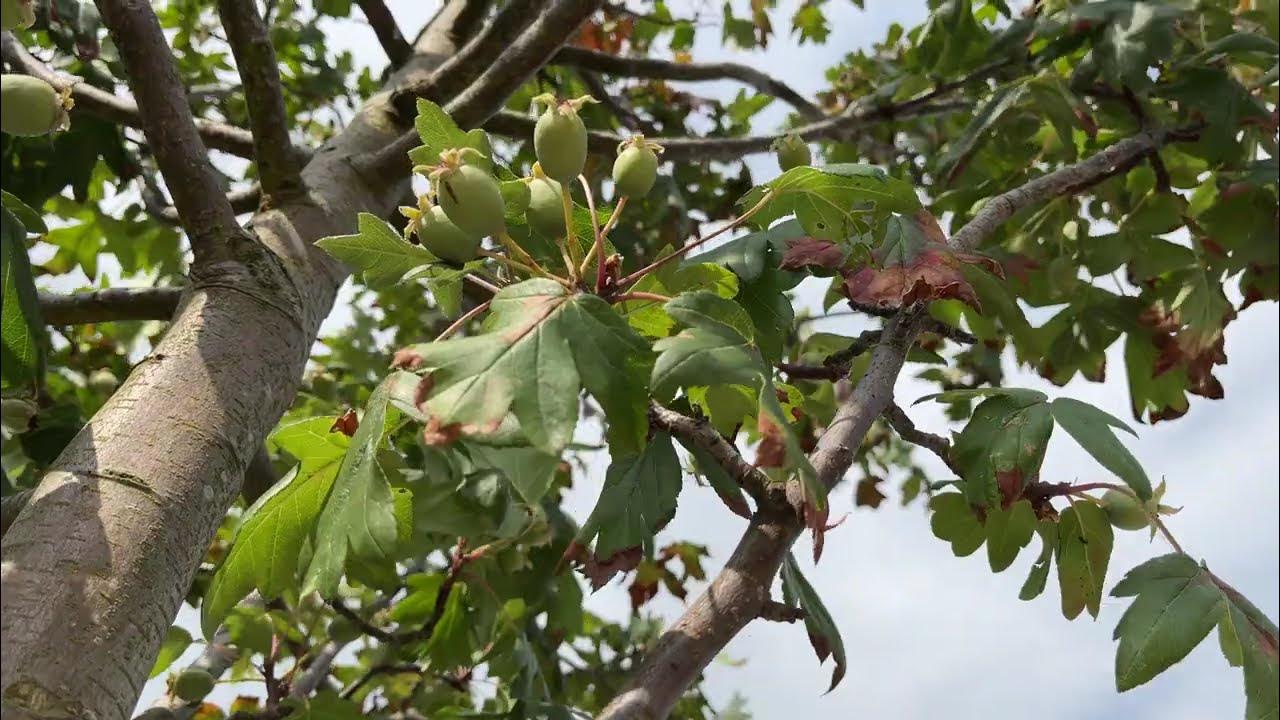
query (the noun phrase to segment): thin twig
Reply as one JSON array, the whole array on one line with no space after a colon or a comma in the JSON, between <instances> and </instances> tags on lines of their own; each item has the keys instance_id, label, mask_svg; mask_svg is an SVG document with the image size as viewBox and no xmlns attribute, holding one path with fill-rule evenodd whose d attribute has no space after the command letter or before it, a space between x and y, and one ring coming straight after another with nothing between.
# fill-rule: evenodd
<instances>
[{"instance_id":1,"label":"thin twig","mask_svg":"<svg viewBox=\"0 0 1280 720\"><path fill-rule=\"evenodd\" d=\"M855 337L848 346L827 356L821 365L809 365L785 362L778 363L777 367L795 379L811 379L835 381L847 377L853 360L871 349L881 339L881 330L866 330Z\"/></svg>"},{"instance_id":2,"label":"thin twig","mask_svg":"<svg viewBox=\"0 0 1280 720\"><path fill-rule=\"evenodd\" d=\"M906 412L897 403L891 402L884 411L883 415L888 423L903 440L932 452L950 468L955 470L950 457L950 442L944 437L918 429Z\"/></svg>"},{"instance_id":3,"label":"thin twig","mask_svg":"<svg viewBox=\"0 0 1280 720\"><path fill-rule=\"evenodd\" d=\"M671 261L682 257L692 250L721 235L740 226L757 213L774 197L774 191L770 190L764 194L758 202L744 213L711 234L688 243L679 249L626 276L618 281L618 288L624 289L654 270Z\"/></svg>"},{"instance_id":4,"label":"thin twig","mask_svg":"<svg viewBox=\"0 0 1280 720\"><path fill-rule=\"evenodd\" d=\"M390 641L393 637L392 633L377 627L352 610L340 599L334 599L328 603L336 613L356 625L362 632L383 642Z\"/></svg>"},{"instance_id":5,"label":"thin twig","mask_svg":"<svg viewBox=\"0 0 1280 720\"><path fill-rule=\"evenodd\" d=\"M233 243L245 235L224 195L218 177L199 134L168 41L150 5L122 0L98 0L99 10L128 72L131 88L138 104L142 127L181 217L193 251L195 268L234 259Z\"/></svg>"},{"instance_id":6,"label":"thin twig","mask_svg":"<svg viewBox=\"0 0 1280 720\"><path fill-rule=\"evenodd\" d=\"M662 303L669 302L672 298L661 294L638 291L633 291L613 296L609 301L614 304L630 301L644 300Z\"/></svg>"},{"instance_id":7,"label":"thin twig","mask_svg":"<svg viewBox=\"0 0 1280 720\"><path fill-rule=\"evenodd\" d=\"M771 481L765 473L744 460L736 447L717 432L705 418L692 418L652 401L649 408L649 420L652 425L706 451L727 474L732 478L754 499L760 504L767 500Z\"/></svg>"},{"instance_id":8,"label":"thin twig","mask_svg":"<svg viewBox=\"0 0 1280 720\"><path fill-rule=\"evenodd\" d=\"M289 135L289 118L287 114L275 50L265 23L259 14L255 0L218 0L218 12L234 56L244 90L254 144L254 155L261 184L268 197L292 195L302 192L301 170L303 164L291 150L292 144Z\"/></svg>"},{"instance_id":9,"label":"thin twig","mask_svg":"<svg viewBox=\"0 0 1280 720\"><path fill-rule=\"evenodd\" d=\"M631 57L599 52L577 47L567 46L557 51L549 64L573 67L608 75L682 81L710 81L731 79L739 81L764 94L781 99L790 104L807 120L819 120L825 117L823 111L785 83L751 66L735 63L680 63L644 57Z\"/></svg>"},{"instance_id":10,"label":"thin twig","mask_svg":"<svg viewBox=\"0 0 1280 720\"><path fill-rule=\"evenodd\" d=\"M392 14L383 0L358 0L358 4L387 56L392 67L398 67L406 62L413 54L412 47L402 34Z\"/></svg>"},{"instance_id":11,"label":"thin twig","mask_svg":"<svg viewBox=\"0 0 1280 720\"><path fill-rule=\"evenodd\" d=\"M588 206L594 237L591 248L582 262L577 274L580 276L585 275L592 255L597 255L603 259L603 246L604 236L600 225L592 190L585 175L579 174L578 179L584 191ZM603 271L604 263L600 262L596 282L596 293L601 292L603 285ZM561 195L567 199L568 195L566 190ZM566 227L572 218L566 217Z\"/></svg>"},{"instance_id":12,"label":"thin twig","mask_svg":"<svg viewBox=\"0 0 1280 720\"><path fill-rule=\"evenodd\" d=\"M774 622L793 623L805 619L806 614L803 609L772 600L768 600L760 607L759 618Z\"/></svg>"},{"instance_id":13,"label":"thin twig","mask_svg":"<svg viewBox=\"0 0 1280 720\"><path fill-rule=\"evenodd\" d=\"M467 323L488 309L493 301L486 301L466 312L435 338L434 342L439 342L445 340L467 324Z\"/></svg>"}]
</instances>

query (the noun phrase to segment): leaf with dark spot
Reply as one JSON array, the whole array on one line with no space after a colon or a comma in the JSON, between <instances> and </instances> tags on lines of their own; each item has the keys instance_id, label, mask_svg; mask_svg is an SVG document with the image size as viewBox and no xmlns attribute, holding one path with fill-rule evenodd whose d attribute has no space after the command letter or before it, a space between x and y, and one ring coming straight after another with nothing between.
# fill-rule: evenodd
<instances>
[{"instance_id":1,"label":"leaf with dark spot","mask_svg":"<svg viewBox=\"0 0 1280 720\"><path fill-rule=\"evenodd\" d=\"M780 269L795 271L814 268L831 271L838 271L844 264L846 253L839 245L819 238L805 236L787 240L787 249L780 264Z\"/></svg>"}]
</instances>

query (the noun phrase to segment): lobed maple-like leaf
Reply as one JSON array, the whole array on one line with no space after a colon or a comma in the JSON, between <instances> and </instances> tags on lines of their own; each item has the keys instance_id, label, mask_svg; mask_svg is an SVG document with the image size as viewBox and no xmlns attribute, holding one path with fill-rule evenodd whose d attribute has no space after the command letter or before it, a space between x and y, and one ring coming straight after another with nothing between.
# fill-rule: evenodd
<instances>
[{"instance_id":1,"label":"lobed maple-like leaf","mask_svg":"<svg viewBox=\"0 0 1280 720\"><path fill-rule=\"evenodd\" d=\"M595 295L572 293L552 280L534 279L504 288L495 295L482 335L410 346L398 353L398 363L425 376L418 403L434 439L447 442L460 436L492 434L500 429L509 412L513 414L531 445L553 455L567 446L578 420L578 393L584 386L600 403L609 419L611 443L622 449L638 450L647 431L645 399L648 385L649 345L603 300Z\"/></svg>"},{"instance_id":2,"label":"lobed maple-like leaf","mask_svg":"<svg viewBox=\"0 0 1280 720\"><path fill-rule=\"evenodd\" d=\"M962 271L965 265L979 266L1002 278L1003 271L999 263L991 258L973 253L957 252L938 239L941 235L932 216L924 210L911 217L896 215L887 220L884 240L872 252L873 263L849 271L844 274L843 293L853 303L889 308L903 307L914 303L945 299L955 299L980 310L981 306L972 286Z\"/></svg>"}]
</instances>

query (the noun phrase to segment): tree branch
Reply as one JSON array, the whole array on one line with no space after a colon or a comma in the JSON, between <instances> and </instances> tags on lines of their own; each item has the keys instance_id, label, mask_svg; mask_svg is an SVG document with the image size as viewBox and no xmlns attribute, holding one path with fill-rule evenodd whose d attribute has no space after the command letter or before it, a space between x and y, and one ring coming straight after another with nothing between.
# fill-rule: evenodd
<instances>
[{"instance_id":1,"label":"tree branch","mask_svg":"<svg viewBox=\"0 0 1280 720\"><path fill-rule=\"evenodd\" d=\"M98 7L128 72L130 86L138 103L143 129L181 217L194 254L193 270L233 259L232 243L244 235L228 202L197 130L168 42L151 7L138 0L97 0Z\"/></svg>"},{"instance_id":2,"label":"tree branch","mask_svg":"<svg viewBox=\"0 0 1280 720\"><path fill-rule=\"evenodd\" d=\"M883 415L889 424L903 440L923 448L933 453L949 467L954 470L950 456L950 442L944 437L918 429L914 423L904 410L894 402L890 402Z\"/></svg>"},{"instance_id":3,"label":"tree branch","mask_svg":"<svg viewBox=\"0 0 1280 720\"><path fill-rule=\"evenodd\" d=\"M756 514L725 568L645 656L626 688L609 703L596 720L611 720L665 717L702 670L747 623L758 615L768 600L768 591L787 551L803 529L794 512L766 512ZM893 389L910 347L929 319L921 306L914 306L889 319L861 380L837 411L810 457L819 479L829 490L843 479L866 432L893 401ZM1040 200L1081 191L1117 173L1117 168L1141 160L1153 146L1164 140L1190 137L1187 130L1161 134L1145 133L1116 143L1093 157L1049 173L989 201L975 218L950 240L957 249L972 249L1018 210Z\"/></svg>"},{"instance_id":4,"label":"tree branch","mask_svg":"<svg viewBox=\"0 0 1280 720\"><path fill-rule=\"evenodd\" d=\"M234 190L226 194L227 201L237 215L256 211L262 204L262 185L255 183L249 187L238 190ZM154 214L159 219L172 224L179 224L180 220L177 209L173 206L161 205Z\"/></svg>"},{"instance_id":5,"label":"tree branch","mask_svg":"<svg viewBox=\"0 0 1280 720\"><path fill-rule=\"evenodd\" d=\"M393 16L383 0L358 0L359 6L373 30L390 62L393 67L398 67L408 60L412 53L412 47L403 36Z\"/></svg>"},{"instance_id":6,"label":"tree branch","mask_svg":"<svg viewBox=\"0 0 1280 720\"><path fill-rule=\"evenodd\" d=\"M364 633L384 642L392 639L392 634L374 625L352 610L340 599L334 599L329 603L336 613L345 618L355 625Z\"/></svg>"},{"instance_id":7,"label":"tree branch","mask_svg":"<svg viewBox=\"0 0 1280 720\"><path fill-rule=\"evenodd\" d=\"M407 83L393 92L392 104L402 119L411 120L416 114L416 99L421 98L437 101L453 97L479 77L485 66L502 53L529 25L546 0L510 0L482 30L456 53L428 75Z\"/></svg>"},{"instance_id":8,"label":"tree branch","mask_svg":"<svg viewBox=\"0 0 1280 720\"><path fill-rule=\"evenodd\" d=\"M625 101L618 98L610 91L598 74L587 70L579 69L577 73L590 94L594 97L619 120L622 125L632 132L637 132L652 136L657 136L657 129L637 114Z\"/></svg>"},{"instance_id":9,"label":"tree branch","mask_svg":"<svg viewBox=\"0 0 1280 720\"><path fill-rule=\"evenodd\" d=\"M626 57L570 46L566 46L557 51L549 64L571 67L616 76L683 81L737 80L767 95L779 98L793 106L802 116L811 121L822 120L827 116L822 110L785 83L747 65L727 62L713 63L679 63L644 57Z\"/></svg>"},{"instance_id":10,"label":"tree branch","mask_svg":"<svg viewBox=\"0 0 1280 720\"><path fill-rule=\"evenodd\" d=\"M940 102L918 106L909 111L895 113L887 109L832 117L804 125L782 133L724 138L656 137L651 139L664 147L663 159L678 161L706 160L729 161L754 153L768 152L773 142L787 134L794 133L807 141L824 140L842 140L855 135L869 125L891 118L916 117L949 112L968 107L968 102ZM500 112L484 122L483 128L495 134L512 137L528 137L533 131L535 119L514 112ZM624 138L616 134L599 131L588 131L588 144L591 151L598 154L612 154Z\"/></svg>"},{"instance_id":11,"label":"tree branch","mask_svg":"<svg viewBox=\"0 0 1280 720\"><path fill-rule=\"evenodd\" d=\"M872 348L881 338L881 330L869 330L861 333L853 339L849 346L828 356L820 366L782 362L777 364L779 369L793 378L802 379L814 379L835 381L846 377L849 373L852 361Z\"/></svg>"},{"instance_id":12,"label":"tree branch","mask_svg":"<svg viewBox=\"0 0 1280 720\"><path fill-rule=\"evenodd\" d=\"M655 402L650 402L649 419L652 425L669 433L684 442L698 447L707 452L728 475L759 503L766 502L771 482L763 472L744 460L736 447L717 432L711 424L702 418L693 418L667 408Z\"/></svg>"},{"instance_id":13,"label":"tree branch","mask_svg":"<svg viewBox=\"0 0 1280 720\"><path fill-rule=\"evenodd\" d=\"M39 300L42 316L47 324L58 326L107 322L149 320L167 320L174 315L178 307L183 291L181 287L156 287L152 288L111 288L87 292L66 294L40 293Z\"/></svg>"},{"instance_id":14,"label":"tree branch","mask_svg":"<svg viewBox=\"0 0 1280 720\"><path fill-rule=\"evenodd\" d=\"M75 82L71 89L75 105L73 112L82 111L126 127L143 128L142 113L133 98L120 97L84 82ZM249 159L253 159L253 138L251 133L229 124L199 119L194 121L198 134L208 148ZM60 85L65 85L74 80L55 73L27 51L10 32L4 31L0 36L0 53L12 69ZM293 152L306 156L308 152L295 148Z\"/></svg>"},{"instance_id":15,"label":"tree branch","mask_svg":"<svg viewBox=\"0 0 1280 720\"><path fill-rule=\"evenodd\" d=\"M276 56L266 25L258 12L256 0L218 0L218 11L236 62L237 71L243 84L253 138L255 162L262 187L268 197L304 192L301 177L302 163L293 151L289 132L289 119L286 110Z\"/></svg>"},{"instance_id":16,"label":"tree branch","mask_svg":"<svg viewBox=\"0 0 1280 720\"><path fill-rule=\"evenodd\" d=\"M1073 195L1114 176L1129 170L1170 139L1182 139L1195 131L1169 131L1156 130L1143 132L1119 141L1084 160L1049 173L989 199L981 208L951 239L952 245L959 249L971 250L981 245L1001 225L1019 211L1029 206L1052 198Z\"/></svg>"}]
</instances>

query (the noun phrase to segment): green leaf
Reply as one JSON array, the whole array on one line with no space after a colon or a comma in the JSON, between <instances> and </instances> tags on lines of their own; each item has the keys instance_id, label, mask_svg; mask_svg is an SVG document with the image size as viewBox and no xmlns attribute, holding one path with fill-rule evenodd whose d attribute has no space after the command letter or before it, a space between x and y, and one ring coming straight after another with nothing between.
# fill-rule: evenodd
<instances>
[{"instance_id":1,"label":"green leaf","mask_svg":"<svg viewBox=\"0 0 1280 720\"><path fill-rule=\"evenodd\" d=\"M979 405L962 431L956 436L951 453L962 475L964 492L969 502L976 507L993 507L1016 500L1028 483L1037 478L1053 428L1053 420L1048 405L1031 395L995 394Z\"/></svg>"},{"instance_id":2,"label":"green leaf","mask_svg":"<svg viewBox=\"0 0 1280 720\"><path fill-rule=\"evenodd\" d=\"M1056 558L1060 586L1062 594L1062 610L1066 619L1075 619L1086 607L1095 619L1099 611L1106 571L1113 545L1113 533L1105 512L1093 502L1083 501L1073 503L1061 513Z\"/></svg>"},{"instance_id":3,"label":"green leaf","mask_svg":"<svg viewBox=\"0 0 1280 720\"><path fill-rule=\"evenodd\" d=\"M185 651L193 641L191 634L184 628L175 625L169 628L159 650L158 654L150 672L149 678L154 678L164 673Z\"/></svg>"},{"instance_id":4,"label":"green leaf","mask_svg":"<svg viewBox=\"0 0 1280 720\"><path fill-rule=\"evenodd\" d=\"M996 507L988 509L985 525L989 563L993 572L1001 572L1012 564L1021 550L1029 544L1037 526L1037 520L1030 502L1022 499L1007 509Z\"/></svg>"},{"instance_id":5,"label":"green leaf","mask_svg":"<svg viewBox=\"0 0 1280 720\"><path fill-rule=\"evenodd\" d=\"M944 493L933 496L928 506L932 512L930 523L933 534L940 539L950 543L954 554L959 557L965 557L976 551L986 539L986 531L962 494L958 493Z\"/></svg>"},{"instance_id":6,"label":"green leaf","mask_svg":"<svg viewBox=\"0 0 1280 720\"><path fill-rule=\"evenodd\" d=\"M647 386L649 347L599 296L581 294L571 295L555 281L535 279L504 288L495 296L483 335L412 346L405 351L421 358L420 368L433 379L425 407L427 414L444 426L457 426L465 435L497 427L509 412L513 412L532 445L555 455L569 442L578 419L578 391L584 385L602 405L610 422L611 438L618 438L626 447L639 448L647 428L645 398Z\"/></svg>"},{"instance_id":7,"label":"green leaf","mask_svg":"<svg viewBox=\"0 0 1280 720\"><path fill-rule=\"evenodd\" d=\"M1114 638L1119 641L1116 660L1117 690L1124 691L1144 684L1182 659L1203 640L1214 627L1219 627L1224 651L1232 665L1243 665L1247 699L1246 718L1275 718L1280 705L1277 696L1276 626L1251 603L1186 554L1172 553L1148 561L1131 570L1112 591L1113 596L1134 598L1115 629Z\"/></svg>"},{"instance_id":8,"label":"green leaf","mask_svg":"<svg viewBox=\"0 0 1280 720\"><path fill-rule=\"evenodd\" d=\"M762 208L751 220L757 227L766 228L774 221L793 213L806 233L815 237L836 241L842 241L870 227L868 210L881 214L892 212L910 213L922 207L912 185L887 175L883 169L874 166L857 164L835 164L819 168L804 166L792 168L769 183L752 189L738 203L745 208L752 208L765 199L766 193L773 193Z\"/></svg>"},{"instance_id":9,"label":"green leaf","mask_svg":"<svg viewBox=\"0 0 1280 720\"><path fill-rule=\"evenodd\" d=\"M556 470L560 461L559 456L545 453L535 448L523 447L494 447L478 444L469 444L467 448L472 460L482 467L491 467L501 471L523 500L530 505L537 505L550 487L555 477Z\"/></svg>"},{"instance_id":10,"label":"green leaf","mask_svg":"<svg viewBox=\"0 0 1280 720\"><path fill-rule=\"evenodd\" d=\"M400 282L407 273L422 266L438 262L438 258L421 246L410 243L400 236L390 224L370 213L360 213L358 217L358 234L322 238L315 243L328 253L362 274L364 282L371 287L384 287Z\"/></svg>"},{"instance_id":11,"label":"green leaf","mask_svg":"<svg viewBox=\"0 0 1280 720\"><path fill-rule=\"evenodd\" d=\"M835 663L828 693L840 683L847 671L847 660L843 643L837 626L817 593L800 571L794 556L788 552L783 564L781 575L784 603L793 607L798 607L805 611L804 623L811 643L821 663L831 656Z\"/></svg>"},{"instance_id":12,"label":"green leaf","mask_svg":"<svg viewBox=\"0 0 1280 720\"><path fill-rule=\"evenodd\" d=\"M262 608L241 606L233 609L226 619L225 624L232 643L241 649L254 653L267 654L271 652L273 636L273 625L266 611Z\"/></svg>"},{"instance_id":13,"label":"green leaf","mask_svg":"<svg viewBox=\"0 0 1280 720\"><path fill-rule=\"evenodd\" d=\"M9 211L24 229L28 233L44 234L49 231L39 212L32 208L16 196L6 190L0 190L0 206Z\"/></svg>"},{"instance_id":14,"label":"green leaf","mask_svg":"<svg viewBox=\"0 0 1280 720\"><path fill-rule=\"evenodd\" d=\"M670 436L660 432L655 434L640 454L615 459L608 468L604 485L594 509L577 534L573 542L584 547L595 540L594 555L604 563L620 553L640 548L651 551L653 546L653 535L673 517L682 483L682 471Z\"/></svg>"},{"instance_id":15,"label":"green leaf","mask_svg":"<svg viewBox=\"0 0 1280 720\"><path fill-rule=\"evenodd\" d=\"M282 425L268 441L278 449L294 457L300 462L247 510L233 538L230 550L212 578L201 607L201 623L204 636L210 638L231 609L255 588L267 599L276 598L286 590L295 587L300 555L330 492L349 444L349 438L340 432L330 432L335 417L317 417Z\"/></svg>"},{"instance_id":16,"label":"green leaf","mask_svg":"<svg viewBox=\"0 0 1280 720\"><path fill-rule=\"evenodd\" d=\"M1032 600L1042 594L1046 586L1058 537L1057 524L1051 520L1040 520L1036 529L1042 541L1042 549L1019 593L1019 599L1026 601Z\"/></svg>"},{"instance_id":17,"label":"green leaf","mask_svg":"<svg viewBox=\"0 0 1280 720\"><path fill-rule=\"evenodd\" d=\"M705 290L724 298L732 298L739 292L739 278L728 268L712 263L684 263L674 267L670 262L643 277L632 289L639 292L648 292L673 297L688 290ZM668 336L677 322L666 311L661 302L652 300L636 300L618 304L616 308L632 327L646 336L657 338ZM667 248L659 257L670 253Z\"/></svg>"},{"instance_id":18,"label":"green leaf","mask_svg":"<svg viewBox=\"0 0 1280 720\"><path fill-rule=\"evenodd\" d=\"M33 393L43 374L44 360L44 331L31 269L25 247L26 230L6 206L0 209L0 314L0 380L5 388L26 386Z\"/></svg>"},{"instance_id":19,"label":"green leaf","mask_svg":"<svg viewBox=\"0 0 1280 720\"><path fill-rule=\"evenodd\" d=\"M730 510L741 517L750 519L751 511L741 487L707 451L696 445L679 440L682 446L690 453L696 464L696 470L704 476L714 491Z\"/></svg>"},{"instance_id":20,"label":"green leaf","mask_svg":"<svg viewBox=\"0 0 1280 720\"><path fill-rule=\"evenodd\" d=\"M959 174L980 144L992 136L991 129L1003 116L1020 101L1023 95L1024 85L1019 81L998 88L981 107L976 110L965 129L948 145L948 149L940 161L948 177L952 178Z\"/></svg>"},{"instance_id":21,"label":"green leaf","mask_svg":"<svg viewBox=\"0 0 1280 720\"><path fill-rule=\"evenodd\" d=\"M778 389L766 378L762 384L759 396L759 408L758 423L761 434L767 437L771 432L780 432L785 454L784 469L797 475L801 481L804 490L806 503L815 514L810 517L817 517L816 513L827 509L827 491L817 474L793 429L787 414L777 396ZM814 527L814 533L820 533L821 529Z\"/></svg>"},{"instance_id":22,"label":"green leaf","mask_svg":"<svg viewBox=\"0 0 1280 720\"><path fill-rule=\"evenodd\" d=\"M423 143L423 148L416 151L413 162L421 164L434 164L438 162L440 152L447 149L468 147L466 132L458 127L449 114L433 102L425 99L417 99L417 115L413 124Z\"/></svg>"},{"instance_id":23,"label":"green leaf","mask_svg":"<svg viewBox=\"0 0 1280 720\"><path fill-rule=\"evenodd\" d=\"M1116 437L1111 428L1118 428L1136 435L1126 424L1113 416L1091 405L1069 398L1057 398L1050 405L1055 421L1101 464L1120 478L1143 500L1150 500L1152 492L1150 481L1140 464Z\"/></svg>"},{"instance_id":24,"label":"green leaf","mask_svg":"<svg viewBox=\"0 0 1280 720\"><path fill-rule=\"evenodd\" d=\"M304 592L318 591L327 598L335 592L345 567L349 551L359 558L367 560L383 560L394 559L398 536L391 489L378 461L378 452L382 447L387 427L389 384L385 382L377 387L369 398L357 429L351 439L329 496L316 524L313 556L304 581Z\"/></svg>"},{"instance_id":25,"label":"green leaf","mask_svg":"<svg viewBox=\"0 0 1280 720\"><path fill-rule=\"evenodd\" d=\"M441 669L472 665L472 624L468 614L466 599L468 588L465 582L457 582L451 588L441 615L424 650L424 655L429 658L433 666Z\"/></svg>"},{"instance_id":26,"label":"green leaf","mask_svg":"<svg viewBox=\"0 0 1280 720\"><path fill-rule=\"evenodd\" d=\"M752 334L750 318L738 304L707 291L681 294L664 305L666 312L687 327L674 336L657 341L652 348L659 354L654 365L650 384L656 398L669 400L680 387L734 384L758 385L766 375L762 359L749 340Z\"/></svg>"}]
</instances>

